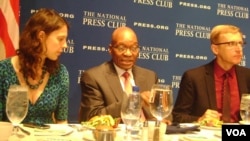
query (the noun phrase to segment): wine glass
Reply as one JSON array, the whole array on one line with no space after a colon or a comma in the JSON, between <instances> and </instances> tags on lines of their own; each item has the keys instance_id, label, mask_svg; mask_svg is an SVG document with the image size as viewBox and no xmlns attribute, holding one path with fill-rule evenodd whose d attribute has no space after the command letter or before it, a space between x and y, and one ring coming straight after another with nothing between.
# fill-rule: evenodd
<instances>
[{"instance_id":1,"label":"wine glass","mask_svg":"<svg viewBox=\"0 0 250 141\"><path fill-rule=\"evenodd\" d=\"M162 84L154 84L151 89L150 100L149 98L150 107L150 111L155 118L156 118L158 122L160 122L165 118L169 116L172 111L173 107L173 95L172 88L170 85Z\"/></svg>"},{"instance_id":2,"label":"wine glass","mask_svg":"<svg viewBox=\"0 0 250 141\"><path fill-rule=\"evenodd\" d=\"M239 122L244 122L245 124L249 124L250 122L250 94L242 94L241 98L240 107L240 115L242 119L243 120Z\"/></svg>"},{"instance_id":3,"label":"wine glass","mask_svg":"<svg viewBox=\"0 0 250 141\"><path fill-rule=\"evenodd\" d=\"M8 118L13 125L14 129L13 130L13 136L17 137L17 138L21 136L17 134L18 128L19 130L19 125L23 120L26 117L28 109L28 89L25 87L18 85L11 85L8 91L8 94L6 104L6 111Z\"/></svg>"},{"instance_id":4,"label":"wine glass","mask_svg":"<svg viewBox=\"0 0 250 141\"><path fill-rule=\"evenodd\" d=\"M139 92L139 88L137 86L133 86L133 91L132 93L127 95L123 95L123 97L121 107L121 117L123 121L123 122L126 126L126 134L127 140L131 140L131 130L138 122L140 118L140 114L142 109L141 108L141 100Z\"/></svg>"}]
</instances>

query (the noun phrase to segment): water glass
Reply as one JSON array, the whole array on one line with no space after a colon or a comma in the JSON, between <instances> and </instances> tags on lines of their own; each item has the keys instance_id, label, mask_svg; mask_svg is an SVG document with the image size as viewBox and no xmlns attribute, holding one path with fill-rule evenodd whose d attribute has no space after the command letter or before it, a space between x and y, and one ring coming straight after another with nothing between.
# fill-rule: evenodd
<instances>
[{"instance_id":1,"label":"water glass","mask_svg":"<svg viewBox=\"0 0 250 141\"><path fill-rule=\"evenodd\" d=\"M248 94L244 93L244 95L243 93L241 97L240 108L240 115L242 119L242 122L246 123L250 123L250 93Z\"/></svg>"},{"instance_id":2,"label":"water glass","mask_svg":"<svg viewBox=\"0 0 250 141\"><path fill-rule=\"evenodd\" d=\"M171 85L159 84L154 84L151 89L150 100L149 99L150 107L150 112L151 112L153 116L157 118L157 120L161 122L164 118L168 117L171 113L173 108L173 94Z\"/></svg>"},{"instance_id":3,"label":"water glass","mask_svg":"<svg viewBox=\"0 0 250 141\"><path fill-rule=\"evenodd\" d=\"M11 122L14 127L14 128L13 136L10 136L14 138L18 138L22 137L21 135L17 134L18 128L19 130L19 125L27 115L29 102L28 95L28 89L25 87L18 85L11 85L8 91L8 94L6 104L6 113L8 118Z\"/></svg>"}]
</instances>

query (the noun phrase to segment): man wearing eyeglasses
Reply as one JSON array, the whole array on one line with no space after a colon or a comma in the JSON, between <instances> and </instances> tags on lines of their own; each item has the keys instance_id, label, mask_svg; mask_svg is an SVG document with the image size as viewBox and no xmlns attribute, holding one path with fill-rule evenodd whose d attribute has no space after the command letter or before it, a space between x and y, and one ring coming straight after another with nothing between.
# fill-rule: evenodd
<instances>
[{"instance_id":1,"label":"man wearing eyeglasses","mask_svg":"<svg viewBox=\"0 0 250 141\"><path fill-rule=\"evenodd\" d=\"M111 60L93 68L91 68L83 73L80 80L82 94L79 117L79 121L86 121L93 117L97 115L110 115L114 118L119 118L121 113L121 103L123 95L126 95L125 91L125 87L123 74L125 71L129 73L130 77L130 84L138 86L140 90L142 96L145 100L142 106L143 115L147 119L152 119L153 117L150 113L147 101L150 90L153 84L157 83L158 79L157 75L154 71L144 68L140 67L136 65L136 61L140 51L139 45L136 34L131 28L127 27L121 27L114 30L112 34L111 42L109 46L109 53L111 56Z\"/></svg>"},{"instance_id":2,"label":"man wearing eyeglasses","mask_svg":"<svg viewBox=\"0 0 250 141\"><path fill-rule=\"evenodd\" d=\"M213 54L215 55L215 59L209 63L199 67L192 69L188 70L183 74L177 98L174 106L173 113L173 122L197 122L211 124L215 121L230 122L238 122L241 120L240 113L240 98L242 93L250 93L250 70L247 68L238 65L241 61L243 55L243 51L245 43L243 36L243 34L239 28L233 25L216 25L212 30L210 35L211 49Z\"/></svg>"}]
</instances>

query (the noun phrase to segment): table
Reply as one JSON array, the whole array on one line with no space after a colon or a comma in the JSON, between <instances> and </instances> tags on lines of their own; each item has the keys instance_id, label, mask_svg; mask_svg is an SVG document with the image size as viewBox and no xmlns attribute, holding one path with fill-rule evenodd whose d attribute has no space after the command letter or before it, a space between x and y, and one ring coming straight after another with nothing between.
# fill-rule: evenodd
<instances>
[{"instance_id":1,"label":"table","mask_svg":"<svg viewBox=\"0 0 250 141\"><path fill-rule=\"evenodd\" d=\"M21 133L25 136L19 141L94 141L92 131L83 127L82 129L80 124L50 124L51 128L49 129L45 132L46 129L37 129L20 126L22 128L30 132L30 135L26 135L23 133ZM216 141L221 141L221 130L200 129L202 130L198 132L197 131L183 134L165 134L164 137L164 141ZM124 134L125 132L123 127L117 134L118 137L116 141L123 141L124 139ZM10 139L9 141L15 141ZM148 133L151 134L153 133Z\"/></svg>"}]
</instances>

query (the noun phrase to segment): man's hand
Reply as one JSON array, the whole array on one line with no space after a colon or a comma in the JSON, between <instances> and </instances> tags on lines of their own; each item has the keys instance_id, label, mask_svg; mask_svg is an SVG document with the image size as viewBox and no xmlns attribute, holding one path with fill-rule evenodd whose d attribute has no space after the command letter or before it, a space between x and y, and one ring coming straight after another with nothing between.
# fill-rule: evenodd
<instances>
[{"instance_id":1,"label":"man's hand","mask_svg":"<svg viewBox=\"0 0 250 141\"><path fill-rule=\"evenodd\" d=\"M198 119L198 123L203 124L205 124L207 126L215 126L215 123L217 126L217 122L220 122L221 113L220 113L215 110L207 109L209 110L205 110L207 111Z\"/></svg>"}]
</instances>

